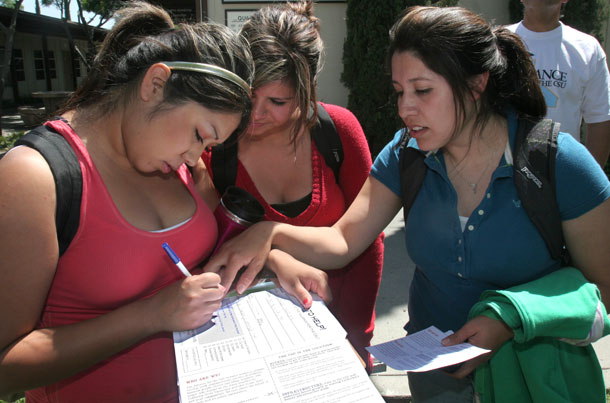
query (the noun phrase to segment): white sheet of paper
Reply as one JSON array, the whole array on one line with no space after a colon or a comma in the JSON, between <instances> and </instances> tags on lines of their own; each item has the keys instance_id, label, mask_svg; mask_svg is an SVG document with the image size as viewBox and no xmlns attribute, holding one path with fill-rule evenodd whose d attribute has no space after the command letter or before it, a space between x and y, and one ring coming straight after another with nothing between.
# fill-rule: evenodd
<instances>
[{"instance_id":1,"label":"white sheet of paper","mask_svg":"<svg viewBox=\"0 0 610 403\"><path fill-rule=\"evenodd\" d=\"M181 403L261 402L300 402L304 403L326 401L341 403L370 402L383 403L383 399L369 378L357 355L345 338L346 332L319 298L315 297L311 308L305 311L297 301L280 289L249 294L240 298L230 298L226 300L215 318L197 330L173 333Z\"/></svg>"},{"instance_id":2,"label":"white sheet of paper","mask_svg":"<svg viewBox=\"0 0 610 403\"><path fill-rule=\"evenodd\" d=\"M244 402L255 403L297 402L302 403L337 402L354 403L358 402L383 403L383 399L370 380L352 348L344 338L340 341L319 342L278 353L269 354L265 356L212 369L204 370L182 377L180 384L181 403L205 402L210 403Z\"/></svg>"},{"instance_id":3,"label":"white sheet of paper","mask_svg":"<svg viewBox=\"0 0 610 403\"><path fill-rule=\"evenodd\" d=\"M468 343L463 343L453 346L446 347L442 345L441 340L454 332L450 331L444 333L432 325L425 330L394 340L366 348L372 355L392 368L399 370L418 372L428 371L463 362L490 351L490 350L480 348Z\"/></svg>"}]
</instances>

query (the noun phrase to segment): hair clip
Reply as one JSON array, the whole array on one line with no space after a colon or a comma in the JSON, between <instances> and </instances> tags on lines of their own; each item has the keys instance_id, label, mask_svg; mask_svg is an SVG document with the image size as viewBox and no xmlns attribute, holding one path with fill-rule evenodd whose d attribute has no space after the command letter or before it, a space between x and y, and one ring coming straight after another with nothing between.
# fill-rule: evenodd
<instances>
[{"instance_id":1,"label":"hair clip","mask_svg":"<svg viewBox=\"0 0 610 403\"><path fill-rule=\"evenodd\" d=\"M251 88L249 84L235 73L221 67L209 64L195 62L173 61L165 61L161 62L173 70L180 70L197 72L211 74L223 78L236 84L243 88L247 92L250 97L251 95Z\"/></svg>"}]
</instances>

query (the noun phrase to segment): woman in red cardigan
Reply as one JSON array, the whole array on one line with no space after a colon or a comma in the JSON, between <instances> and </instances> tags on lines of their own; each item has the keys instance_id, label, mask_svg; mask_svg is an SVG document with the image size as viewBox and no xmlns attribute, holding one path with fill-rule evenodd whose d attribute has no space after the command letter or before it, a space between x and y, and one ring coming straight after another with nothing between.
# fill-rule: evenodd
<instances>
[{"instance_id":1,"label":"woman in red cardigan","mask_svg":"<svg viewBox=\"0 0 610 403\"><path fill-rule=\"evenodd\" d=\"M317 121L316 82L323 45L320 35L318 19L312 15L312 1L269 6L257 11L242 27L241 34L249 41L255 62L255 77L253 85L253 109L248 130L238 141L236 185L245 189L257 198L265 209L265 219L305 226L329 226L336 222L352 202L368 175L372 162L367 142L360 124L351 112L339 106L323 104L334 123L343 147L344 157L337 179L312 140L310 129ZM369 345L373 334L375 314L374 309L382 272L383 258L383 235L380 235L366 251L344 268L327 271L333 299L329 307L348 332L348 338L367 364L368 371L372 368L371 357L365 349ZM219 172L213 172L211 161L212 152L208 151L202 157L212 177Z\"/></svg>"}]
</instances>

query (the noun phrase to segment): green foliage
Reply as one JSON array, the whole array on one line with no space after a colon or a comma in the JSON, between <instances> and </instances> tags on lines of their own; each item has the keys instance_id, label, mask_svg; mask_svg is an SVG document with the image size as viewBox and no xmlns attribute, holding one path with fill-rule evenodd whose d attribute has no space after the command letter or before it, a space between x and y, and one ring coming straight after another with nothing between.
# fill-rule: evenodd
<instances>
[{"instance_id":1,"label":"green foliage","mask_svg":"<svg viewBox=\"0 0 610 403\"><path fill-rule=\"evenodd\" d=\"M102 25L112 17L115 11L122 7L126 2L125 0L81 0L81 4L84 11L90 12L96 14L100 20L100 24L98 24L98 27Z\"/></svg>"},{"instance_id":2,"label":"green foliage","mask_svg":"<svg viewBox=\"0 0 610 403\"><path fill-rule=\"evenodd\" d=\"M21 137L23 136L24 132L25 131L19 131L8 134L9 135L0 136L0 152L3 152L7 150L12 147L15 142Z\"/></svg>"},{"instance_id":3,"label":"green foliage","mask_svg":"<svg viewBox=\"0 0 610 403\"><path fill-rule=\"evenodd\" d=\"M14 8L17 2L16 0L0 0L0 6L10 8ZM23 10L25 6L21 5L20 5L20 9Z\"/></svg>"},{"instance_id":4,"label":"green foliage","mask_svg":"<svg viewBox=\"0 0 610 403\"><path fill-rule=\"evenodd\" d=\"M23 393L15 394L15 395L7 398L9 399L8 401L0 399L0 403L26 403L26 400Z\"/></svg>"},{"instance_id":5,"label":"green foliage","mask_svg":"<svg viewBox=\"0 0 610 403\"><path fill-rule=\"evenodd\" d=\"M364 0L347 0L347 35L343 50L343 60L344 70L340 79L350 91L347 106L358 118L367 137L372 155L376 155L402 125L397 115L392 86L386 66L387 50L389 43L389 30L400 14L406 7L416 5L436 5L440 6L457 5L457 0L426 1L392 0L385 0L382 8L376 1Z\"/></svg>"},{"instance_id":6,"label":"green foliage","mask_svg":"<svg viewBox=\"0 0 610 403\"><path fill-rule=\"evenodd\" d=\"M610 14L610 6L608 0L572 0L567 3L563 12L564 16L561 19L564 23L576 29L594 36L598 39L600 43L604 43L605 31L605 23ZM509 17L511 22L519 22L523 16L523 7L520 0L509 0Z\"/></svg>"},{"instance_id":7,"label":"green foliage","mask_svg":"<svg viewBox=\"0 0 610 403\"><path fill-rule=\"evenodd\" d=\"M112 13L121 7L125 2L124 0L82 0L81 3L85 11L93 12L97 14L104 15L112 15Z\"/></svg>"}]
</instances>

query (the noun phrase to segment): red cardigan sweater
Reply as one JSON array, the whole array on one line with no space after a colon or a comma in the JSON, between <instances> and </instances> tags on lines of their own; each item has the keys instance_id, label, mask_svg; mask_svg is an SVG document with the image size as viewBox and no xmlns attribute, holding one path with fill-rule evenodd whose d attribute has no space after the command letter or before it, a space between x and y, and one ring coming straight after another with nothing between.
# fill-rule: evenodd
<instances>
[{"instance_id":1,"label":"red cardigan sweater","mask_svg":"<svg viewBox=\"0 0 610 403\"><path fill-rule=\"evenodd\" d=\"M294 218L288 217L277 211L265 201L243 165L238 161L236 185L247 190L260 201L266 212L265 219L301 226L331 226L340 218L355 198L368 176L372 161L367 141L360 124L354 115L346 109L335 105L323 104L333 121L342 142L345 157L340 170L338 184L331 168L327 166L323 157L312 141L312 175L313 183L311 203L303 212ZM383 263L383 233L369 247L369 248L347 266L342 269L328 271L333 300L329 307L348 332L348 339L367 363L370 371L370 356L364 348L370 344L373 333L375 316L374 307L380 283ZM213 177L210 154L206 152L202 156L208 170Z\"/></svg>"}]
</instances>

